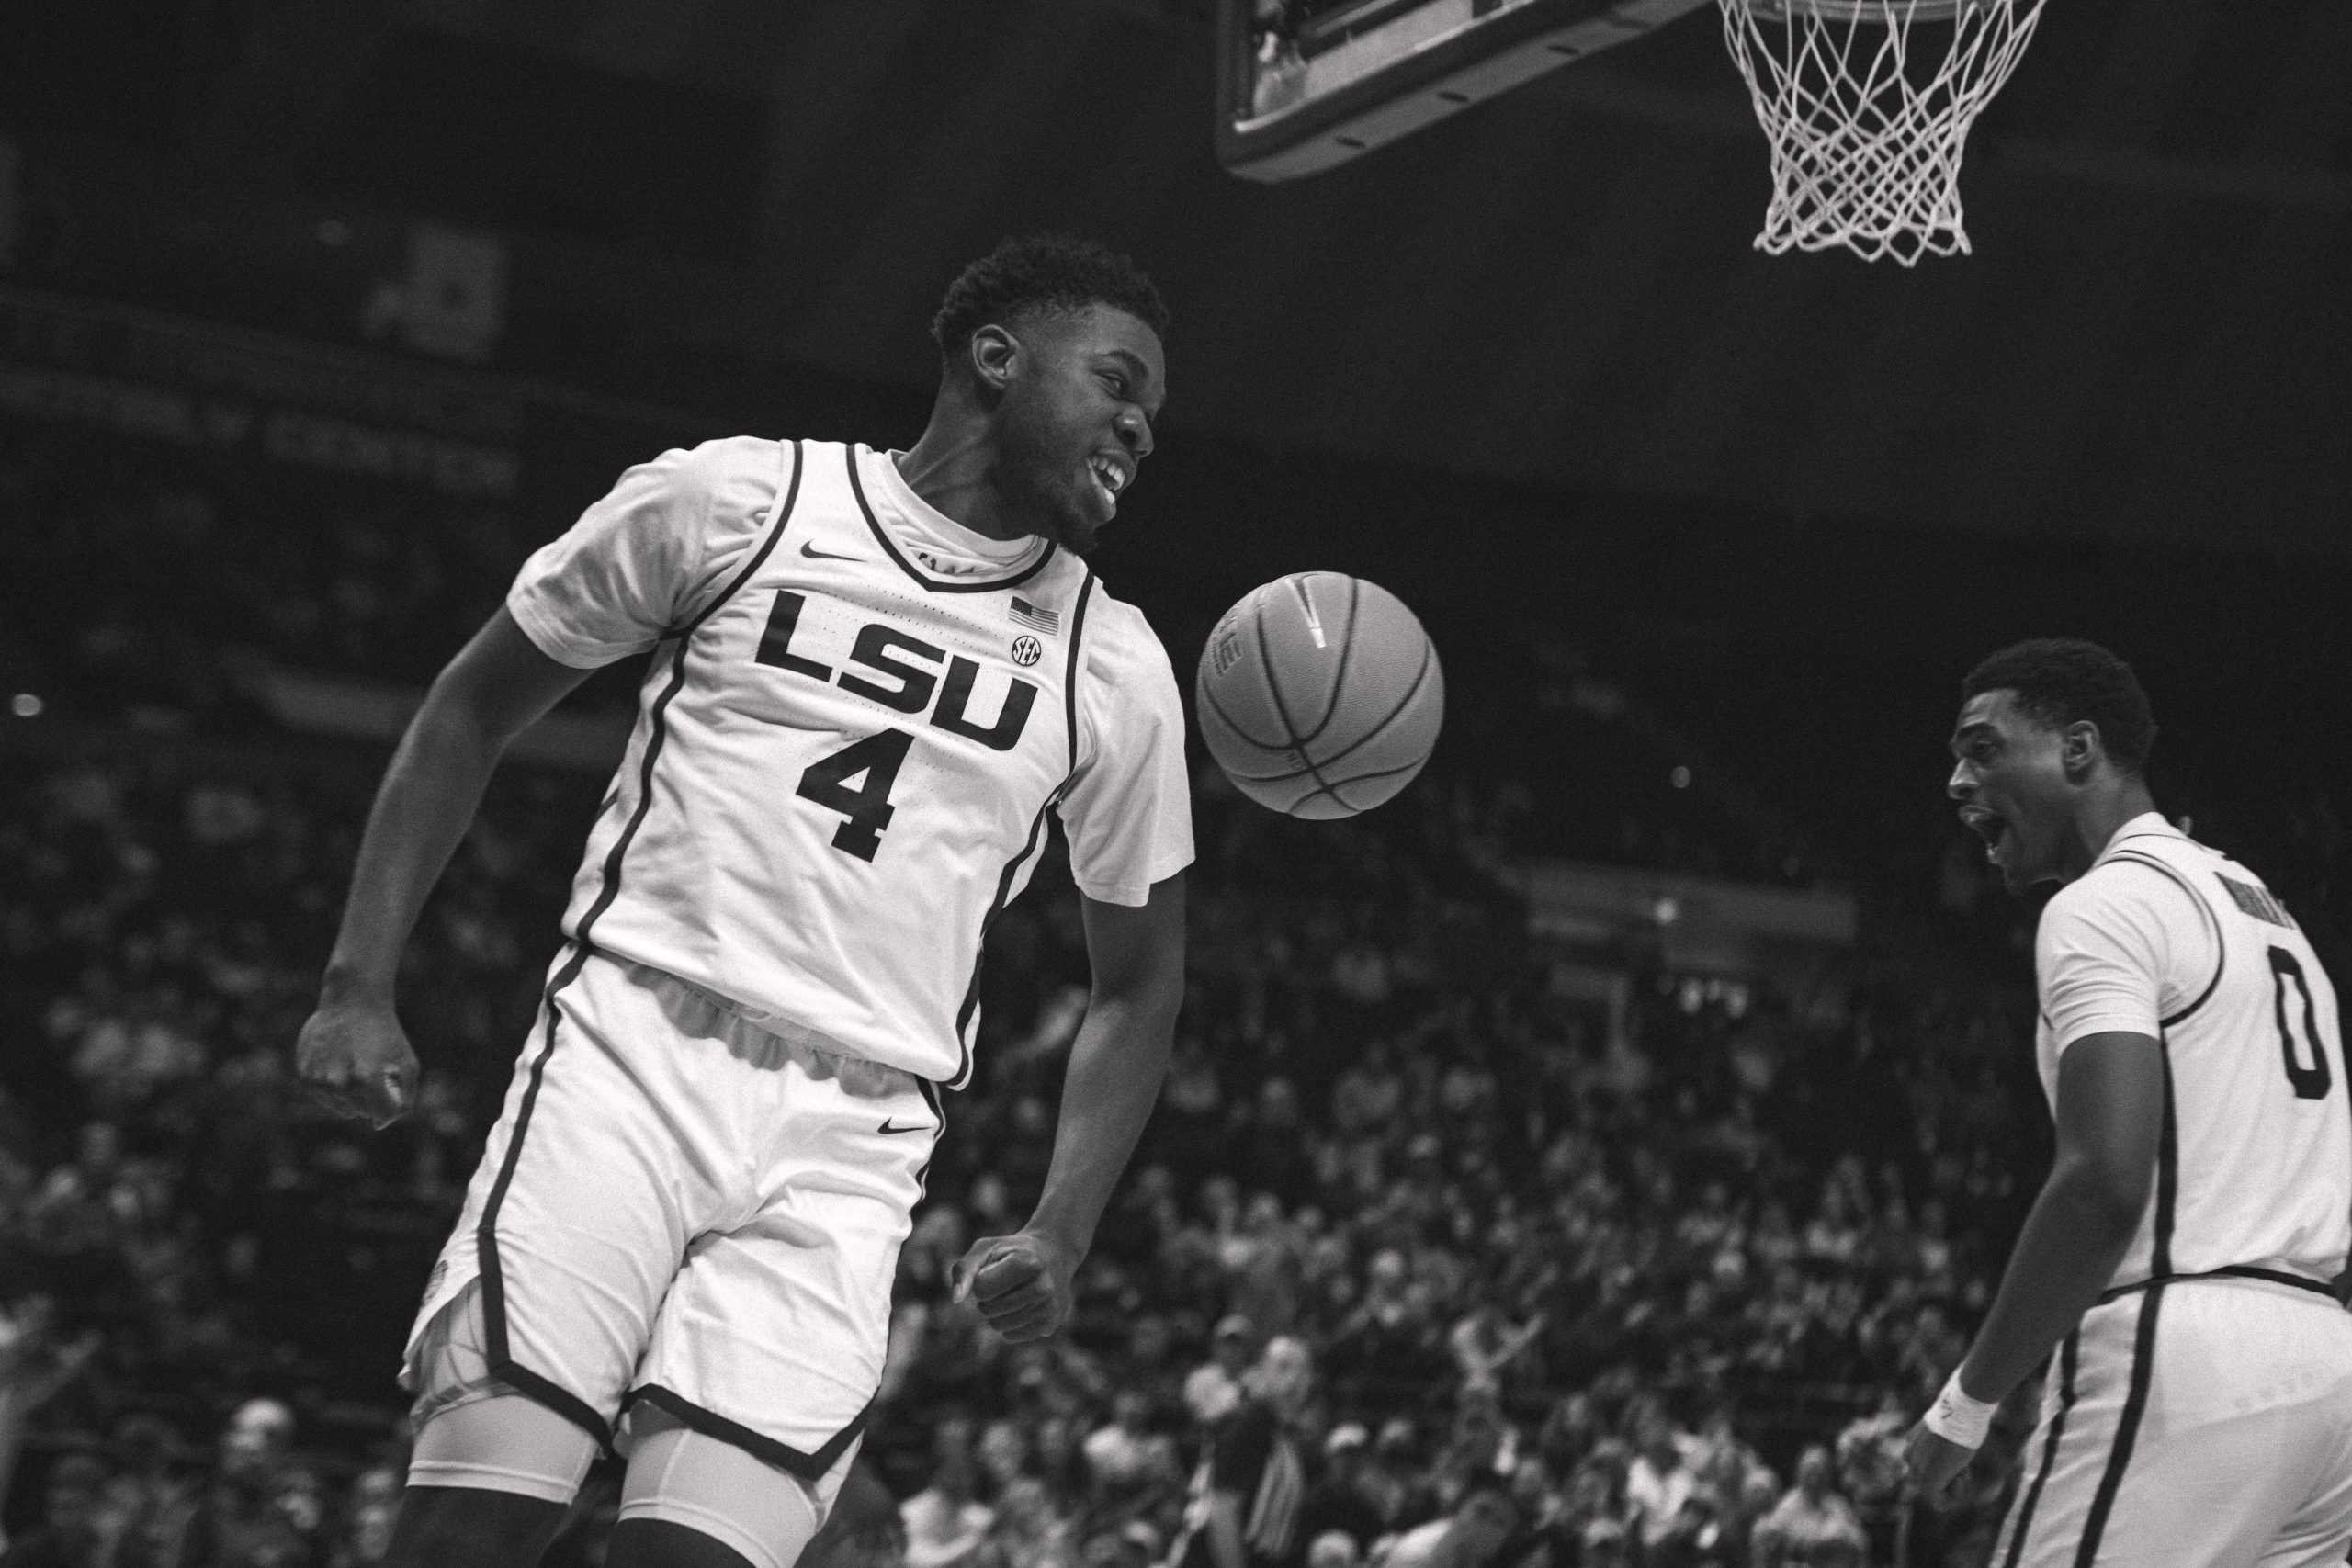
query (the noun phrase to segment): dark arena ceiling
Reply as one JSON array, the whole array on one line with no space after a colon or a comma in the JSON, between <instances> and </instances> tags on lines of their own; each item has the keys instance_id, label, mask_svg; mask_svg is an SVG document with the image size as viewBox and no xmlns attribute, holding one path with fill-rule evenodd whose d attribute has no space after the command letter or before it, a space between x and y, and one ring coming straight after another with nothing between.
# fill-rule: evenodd
<instances>
[{"instance_id":1,"label":"dark arena ceiling","mask_svg":"<svg viewBox=\"0 0 2352 1568\"><path fill-rule=\"evenodd\" d=\"M1799 516L2345 554L2352 519L2352 8L2339 0L2050 0L2031 51L1973 140L1962 185L1975 255L1905 270L1838 254L1768 258L1750 250L1767 192L1765 150L1711 8L1324 175L1266 186L1224 174L1210 150L1213 18L1205 0L433 0L333 6L194 0L168 55L174 155L216 185L360 200L562 238L586 271L645 265L641 328L888 384L927 383L934 364L923 326L946 277L1004 231L1050 223L1107 236L1151 266L1174 305L1172 412L1178 423L1262 445L1368 456L1544 486L1723 502ZM130 0L98 0L68 31L129 26Z\"/></svg>"}]
</instances>

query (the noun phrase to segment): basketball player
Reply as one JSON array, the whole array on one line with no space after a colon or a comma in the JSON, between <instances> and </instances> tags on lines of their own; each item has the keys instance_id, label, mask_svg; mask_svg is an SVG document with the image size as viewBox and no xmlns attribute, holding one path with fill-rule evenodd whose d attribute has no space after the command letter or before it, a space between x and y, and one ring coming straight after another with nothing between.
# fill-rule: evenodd
<instances>
[{"instance_id":1,"label":"basketball player","mask_svg":"<svg viewBox=\"0 0 2352 1568\"><path fill-rule=\"evenodd\" d=\"M505 744L597 666L651 649L635 732L590 835L542 1006L405 1351L420 1429L391 1560L431 1568L535 1562L593 1460L609 1446L628 1456L613 1568L787 1568L822 1521L854 1450L882 1369L893 1267L943 1123L943 1093L970 1075L982 934L1032 874L1053 811L1065 824L1094 976L1041 1201L1022 1232L975 1243L955 1284L1012 1341L1051 1335L1071 1308L1071 1277L1157 1094L1182 987L1183 870L1193 856L1180 703L1167 656L1139 613L1107 595L1084 557L1151 451L1165 381L1159 293L1125 259L1091 243L1047 236L1007 243L955 280L933 325L944 362L931 421L911 450L744 437L714 441L640 465L525 566L502 608L442 673L401 744L372 811L321 999L298 1044L301 1074L346 1110L382 1123L406 1110L418 1066L393 1010L398 955Z\"/></svg>"},{"instance_id":2,"label":"basketball player","mask_svg":"<svg viewBox=\"0 0 2352 1568\"><path fill-rule=\"evenodd\" d=\"M1949 790L2013 894L2060 882L2040 921L2038 1062L2056 1127L2056 1156L1973 1347L1907 1443L1913 1480L1939 1489L1969 1461L1998 1404L2056 1348L2023 1480L1992 1561L2005 1568L2342 1564L2352 1535L2352 1320L2330 1289L2352 1253L2352 1079L2331 984L2299 926L2255 874L2173 828L2154 808L2143 772L2155 731L2137 678L2115 655L2087 641L2024 641L1989 657L1966 678Z\"/></svg>"}]
</instances>

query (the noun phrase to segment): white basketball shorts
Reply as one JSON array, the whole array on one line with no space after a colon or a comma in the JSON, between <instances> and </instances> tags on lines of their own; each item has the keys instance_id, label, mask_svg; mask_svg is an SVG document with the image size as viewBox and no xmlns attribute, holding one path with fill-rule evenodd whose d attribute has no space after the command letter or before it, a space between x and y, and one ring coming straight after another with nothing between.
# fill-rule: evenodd
<instances>
[{"instance_id":1,"label":"white basketball shorts","mask_svg":"<svg viewBox=\"0 0 2352 1568\"><path fill-rule=\"evenodd\" d=\"M2054 1359L2018 1495L1990 1562L1999 1568L2341 1568L2352 1540L2352 1316L2328 1296L2256 1280L2200 1279L2161 1285L2094 1306Z\"/></svg>"},{"instance_id":2,"label":"white basketball shorts","mask_svg":"<svg viewBox=\"0 0 2352 1568\"><path fill-rule=\"evenodd\" d=\"M901 1070L840 1055L813 1030L793 1035L750 1024L682 980L572 947L560 955L537 1021L407 1341L402 1382L420 1395L418 1416L511 1388L559 1411L611 1448L624 1410L640 1400L813 1483L857 1440L881 1375L895 1264L943 1122L936 1088ZM486 1375L471 1387L425 1378L421 1356L438 1314L480 1280Z\"/></svg>"}]
</instances>

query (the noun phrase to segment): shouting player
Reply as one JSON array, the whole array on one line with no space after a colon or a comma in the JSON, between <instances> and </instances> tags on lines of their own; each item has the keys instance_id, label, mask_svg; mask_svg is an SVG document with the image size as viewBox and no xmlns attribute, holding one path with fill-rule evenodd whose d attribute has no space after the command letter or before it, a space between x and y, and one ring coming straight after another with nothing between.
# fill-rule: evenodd
<instances>
[{"instance_id":1,"label":"shouting player","mask_svg":"<svg viewBox=\"0 0 2352 1568\"><path fill-rule=\"evenodd\" d=\"M2055 881L2037 937L2039 1066L2056 1125L2056 1156L1976 1341L1908 1443L1914 1480L1939 1489L1980 1446L1995 1407L2056 1348L2027 1470L1993 1561L2000 1568L2247 1568L2344 1562L2352 1534L2352 1321L2331 1289L2352 1254L2352 1080L2330 981L2297 923L2255 874L2181 833L2155 811L2143 772L2155 731L2145 695L2127 664L2087 641L2045 638L1996 652L1966 678L1949 790L2013 894Z\"/></svg>"},{"instance_id":2,"label":"shouting player","mask_svg":"<svg viewBox=\"0 0 2352 1568\"><path fill-rule=\"evenodd\" d=\"M933 324L944 366L930 423L909 451L742 436L644 463L526 564L502 608L443 671L401 743L372 810L321 999L298 1044L301 1075L345 1109L382 1123L407 1109L417 1064L393 1010L398 955L506 744L600 664L653 649L631 741L590 834L545 994L457 1227L433 1272L404 1358L420 1427L391 1560L433 1568L534 1562L600 1450L628 1454L614 1568L786 1568L822 1521L856 1447L883 1363L893 1267L943 1124L942 1093L970 1075L982 936L1033 873L1054 811L1066 827L1093 976L1041 1201L1023 1231L975 1243L956 1282L1009 1340L1051 1335L1070 1311L1072 1276L1156 1097L1182 984L1182 873L1193 852L1180 703L1167 655L1138 612L1109 596L1084 558L1148 457L1164 394L1161 299L1124 256L1052 235L1008 242L955 280Z\"/></svg>"}]
</instances>

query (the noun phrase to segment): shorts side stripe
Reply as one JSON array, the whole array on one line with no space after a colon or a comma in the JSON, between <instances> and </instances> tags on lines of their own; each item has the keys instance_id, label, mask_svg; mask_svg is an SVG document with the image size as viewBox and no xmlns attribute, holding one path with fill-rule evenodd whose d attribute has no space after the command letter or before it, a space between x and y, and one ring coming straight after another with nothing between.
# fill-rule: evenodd
<instances>
[{"instance_id":1,"label":"shorts side stripe","mask_svg":"<svg viewBox=\"0 0 2352 1568\"><path fill-rule=\"evenodd\" d=\"M2103 1533L2135 1445L2137 1428L2148 1400L2153 1377L2156 1330L2165 1286L2161 1283L2152 1286L2144 1296L2134 1338L2132 1377L2105 1472L2092 1503L2075 1558L2076 1568L2093 1568Z\"/></svg>"},{"instance_id":2,"label":"shorts side stripe","mask_svg":"<svg viewBox=\"0 0 2352 1568\"><path fill-rule=\"evenodd\" d=\"M872 1413L871 1403L832 1438L814 1451L803 1451L759 1433L695 1404L661 1384L647 1384L632 1390L624 1406L642 1402L666 1412L691 1429L741 1449L762 1461L811 1484L822 1479L865 1428Z\"/></svg>"},{"instance_id":3,"label":"shorts side stripe","mask_svg":"<svg viewBox=\"0 0 2352 1568\"><path fill-rule=\"evenodd\" d=\"M576 947L542 998L545 1014L544 1043L533 1066L503 1160L477 1229L478 1267L481 1283L487 1359L492 1375L587 1430L608 1454L612 1448L612 1427L586 1401L540 1374L520 1366L512 1355L506 1317L503 1271L496 1243L495 1222L516 1169L548 1064L557 1045L558 994L576 977L588 956L585 947Z\"/></svg>"},{"instance_id":4,"label":"shorts side stripe","mask_svg":"<svg viewBox=\"0 0 2352 1568\"><path fill-rule=\"evenodd\" d=\"M2036 1474L2018 1505L2009 1548L2002 1559L2003 1568L2018 1568L2042 1490L2052 1470L2068 1416L2077 1399L2076 1374L2080 1330L2069 1334L2062 1345L2060 1369L2062 1378L2059 1405L2053 1413Z\"/></svg>"}]
</instances>

